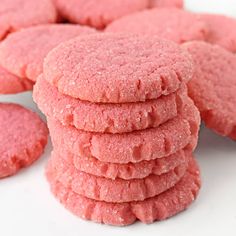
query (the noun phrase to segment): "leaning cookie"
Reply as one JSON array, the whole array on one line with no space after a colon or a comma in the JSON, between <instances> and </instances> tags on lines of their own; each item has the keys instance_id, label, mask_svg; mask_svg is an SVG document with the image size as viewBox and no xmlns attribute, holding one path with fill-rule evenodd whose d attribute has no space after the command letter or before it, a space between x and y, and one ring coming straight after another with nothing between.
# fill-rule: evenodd
<instances>
[{"instance_id":1,"label":"leaning cookie","mask_svg":"<svg viewBox=\"0 0 236 236\"><path fill-rule=\"evenodd\" d=\"M195 71L193 79L188 84L189 90L189 94L192 98L199 109L203 120L207 126L223 136L227 136L236 140L236 118L235 114L236 106L236 95L235 91L236 85L236 55L218 46L202 42L189 42L182 46L191 54L195 64Z\"/></svg>"},{"instance_id":2,"label":"leaning cookie","mask_svg":"<svg viewBox=\"0 0 236 236\"><path fill-rule=\"evenodd\" d=\"M39 158L42 153L47 142L48 134L48 130L46 124L39 118L37 114L19 105L13 104L8 104L0 103L0 138L1 142L0 149L1 156L0 157L0 178L1 178L16 174L21 168L26 167L30 165Z\"/></svg>"}]
</instances>

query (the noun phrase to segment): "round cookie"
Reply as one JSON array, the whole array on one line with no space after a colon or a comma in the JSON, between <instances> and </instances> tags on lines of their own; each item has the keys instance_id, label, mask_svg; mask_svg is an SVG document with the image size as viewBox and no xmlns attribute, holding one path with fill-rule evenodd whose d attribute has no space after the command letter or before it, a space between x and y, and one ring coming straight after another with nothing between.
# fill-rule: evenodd
<instances>
[{"instance_id":1,"label":"round cookie","mask_svg":"<svg viewBox=\"0 0 236 236\"><path fill-rule=\"evenodd\" d=\"M114 180L96 176L82 172L75 168L73 164L68 161L65 157L61 159L60 154L54 152L47 167L47 171L52 173L55 180L61 182L65 186L72 189L75 192L83 196L96 200L108 202L112 202L116 203L121 202L142 201L148 198L156 196L163 192L172 187L182 178L186 171L188 166L188 160L187 162L164 174L160 175L150 175L143 179L139 179L125 180L118 178Z\"/></svg>"},{"instance_id":2,"label":"round cookie","mask_svg":"<svg viewBox=\"0 0 236 236\"><path fill-rule=\"evenodd\" d=\"M149 6L149 0L101 0L97 1L93 0L69 0L71 1L63 0L53 0L61 16L73 23L79 23L79 24L92 26L101 29L105 27L105 26L116 19L128 14L145 9Z\"/></svg>"},{"instance_id":3,"label":"round cookie","mask_svg":"<svg viewBox=\"0 0 236 236\"><path fill-rule=\"evenodd\" d=\"M79 129L92 132L113 133L120 133L129 132L137 130L141 130L152 127L157 127L161 124L177 116L187 96L187 91L185 85L175 93L165 96L160 97L159 99L151 100L145 102L116 104L97 104L76 99L59 93L57 89L51 85L41 76L37 79L37 83L34 87L34 100L45 115L53 118L59 121L64 125L71 125Z\"/></svg>"},{"instance_id":4,"label":"round cookie","mask_svg":"<svg viewBox=\"0 0 236 236\"><path fill-rule=\"evenodd\" d=\"M36 81L37 77L42 73L43 61L48 52L61 43L77 36L96 32L95 30L90 28L77 25L55 24L45 25L35 27L31 27L11 34L0 44L0 64L10 72L16 75L21 78L27 78L33 81Z\"/></svg>"},{"instance_id":5,"label":"round cookie","mask_svg":"<svg viewBox=\"0 0 236 236\"><path fill-rule=\"evenodd\" d=\"M32 90L33 86L33 82L30 81L26 79L22 79L10 73L0 66L0 94L14 94L30 90Z\"/></svg>"},{"instance_id":6,"label":"round cookie","mask_svg":"<svg viewBox=\"0 0 236 236\"><path fill-rule=\"evenodd\" d=\"M146 160L146 161L164 157L174 153L180 149L184 148L190 141L191 134L190 131L190 127L188 121L181 118L182 117L178 117L156 128L152 128L141 131L136 131L125 134L103 134L87 132L79 130L73 127L68 127L61 125L58 121L48 118L48 124L54 148L60 147L80 156L85 157L93 157L103 162L120 163L124 164L131 162L135 163Z\"/></svg>"},{"instance_id":7,"label":"round cookie","mask_svg":"<svg viewBox=\"0 0 236 236\"><path fill-rule=\"evenodd\" d=\"M57 15L56 10L51 1L52 0L42 0L38 1L32 0L1 0L0 9L0 40L4 38L8 33L24 28L35 25L50 23L54 23L57 19Z\"/></svg>"},{"instance_id":8,"label":"round cookie","mask_svg":"<svg viewBox=\"0 0 236 236\"><path fill-rule=\"evenodd\" d=\"M6 177L14 174L24 167L31 165L34 161L38 159L42 153L46 144L47 144L48 130L46 124L33 112L24 108L19 105L14 104L0 103L0 144L1 142L0 151L1 154L0 159L0 178Z\"/></svg>"},{"instance_id":9,"label":"round cookie","mask_svg":"<svg viewBox=\"0 0 236 236\"><path fill-rule=\"evenodd\" d=\"M167 95L179 89L182 84L190 79L193 71L193 67L190 55L183 50L175 43L154 37L144 36L138 36L127 34L103 34L99 33L78 37L62 44L49 53L44 62L44 78L53 85L58 88L59 92L83 100L99 103L120 103L145 101L149 99L155 99L163 95Z\"/></svg>"},{"instance_id":10,"label":"round cookie","mask_svg":"<svg viewBox=\"0 0 236 236\"><path fill-rule=\"evenodd\" d=\"M207 24L196 14L175 8L164 8L160 9L154 8L156 9L146 10L141 12L126 16L113 22L106 28L106 32L111 32L116 33L120 32L129 33L133 33L141 35L146 35L151 36L156 35L162 38L168 39L180 44L187 41L198 40L205 40L208 31Z\"/></svg>"},{"instance_id":11,"label":"round cookie","mask_svg":"<svg viewBox=\"0 0 236 236\"><path fill-rule=\"evenodd\" d=\"M47 172L47 177L51 187L51 190L55 196L67 209L76 215L84 219L106 224L119 226L123 226L131 224L138 220L142 221L144 223L151 223L157 220L163 220L172 216L186 209L197 197L201 184L199 169L195 160L192 160L187 171L184 176L174 187L159 195L143 201L127 203L108 203L101 201L97 201L87 198L75 193L71 189L64 186L59 182L54 179L52 173Z\"/></svg>"},{"instance_id":12,"label":"round cookie","mask_svg":"<svg viewBox=\"0 0 236 236\"><path fill-rule=\"evenodd\" d=\"M204 20L205 20L208 25L209 29L209 33L206 41L210 42L208 43L216 44L226 49L235 53L236 51L236 19L227 16L214 14L204 14L200 17Z\"/></svg>"},{"instance_id":13,"label":"round cookie","mask_svg":"<svg viewBox=\"0 0 236 236\"><path fill-rule=\"evenodd\" d=\"M61 157L66 159L74 165L76 169L83 172L97 176L102 177L108 178L113 180L117 178L128 180L133 179L141 179L146 177L152 174L156 175L160 175L168 172L174 169L178 166L183 164L187 162L187 155L185 150L181 150L169 156L153 160L147 161L143 161L136 163L118 164L114 163L102 162L92 157L81 157L70 152L62 148L57 148L59 149L54 149L58 154L59 152Z\"/></svg>"},{"instance_id":14,"label":"round cookie","mask_svg":"<svg viewBox=\"0 0 236 236\"><path fill-rule=\"evenodd\" d=\"M184 4L184 1L182 0L150 0L150 5L152 8L155 7L162 7L171 8L169 7L183 8Z\"/></svg>"},{"instance_id":15,"label":"round cookie","mask_svg":"<svg viewBox=\"0 0 236 236\"><path fill-rule=\"evenodd\" d=\"M190 132L199 126L199 112L190 99L186 105L190 109L184 109L184 112L180 114L175 118L163 124L158 127L124 134L104 134L81 131L71 126L64 126L57 121L50 118L48 118L48 124L50 131L52 140L54 147L60 147L82 157L94 157L103 162L120 163L127 163L131 162L135 163L146 160L146 161L164 157L172 154L185 147L193 140L197 138ZM193 123L195 120L195 126Z\"/></svg>"},{"instance_id":16,"label":"round cookie","mask_svg":"<svg viewBox=\"0 0 236 236\"><path fill-rule=\"evenodd\" d=\"M189 94L192 98L199 109L201 114L201 116L207 127L212 129L221 135L231 137L232 139L236 139L236 118L235 114L236 106L236 96L235 92L236 84L236 55L218 46L202 42L189 42L182 46L187 49L192 56L195 63L195 71L193 79L188 83L189 90Z\"/></svg>"}]
</instances>

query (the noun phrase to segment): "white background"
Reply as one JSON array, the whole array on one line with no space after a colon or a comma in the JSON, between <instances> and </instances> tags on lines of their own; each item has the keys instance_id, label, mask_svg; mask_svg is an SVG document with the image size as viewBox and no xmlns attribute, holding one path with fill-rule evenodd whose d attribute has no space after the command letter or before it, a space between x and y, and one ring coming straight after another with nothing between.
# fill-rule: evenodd
<instances>
[{"instance_id":1,"label":"white background","mask_svg":"<svg viewBox=\"0 0 236 236\"><path fill-rule=\"evenodd\" d=\"M107 226L81 220L74 216L60 205L49 192L49 188L44 176L44 167L46 162L50 155L51 145L49 144L44 155L30 168L24 170L15 176L6 179L0 180L0 236L79 236L92 235L113 236L120 235L125 236L154 235L163 236L167 235L182 236L189 235L193 236L206 235L223 236L221 235L236 236L236 143L226 138L218 136L202 126L199 145L196 152L196 156L200 164L202 173L203 185L200 195L196 202L186 211L168 220L161 222L157 222L148 226L138 223L128 227L123 228ZM187 8L196 11L221 12L236 17L236 0L206 0L202 1L196 0L190 0L186 2ZM0 101L11 101L22 104L37 111L36 107L33 103L29 92L21 95L11 96L1 96Z\"/></svg>"}]
</instances>

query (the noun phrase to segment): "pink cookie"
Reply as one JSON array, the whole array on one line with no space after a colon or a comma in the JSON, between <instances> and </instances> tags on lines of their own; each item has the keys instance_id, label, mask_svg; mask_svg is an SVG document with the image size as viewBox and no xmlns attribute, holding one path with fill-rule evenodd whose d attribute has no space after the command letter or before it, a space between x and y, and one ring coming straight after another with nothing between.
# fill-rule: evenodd
<instances>
[{"instance_id":1,"label":"pink cookie","mask_svg":"<svg viewBox=\"0 0 236 236\"><path fill-rule=\"evenodd\" d=\"M183 47L187 49L191 54L195 63L195 73L193 78L188 85L189 87L189 94L193 99L197 107L199 108L202 118L208 127L214 130L221 135L231 137L232 139L236 139L236 118L235 114L236 106L236 95L235 91L236 85L236 55L218 46L202 42L194 42L190 43L186 43Z\"/></svg>"},{"instance_id":2,"label":"pink cookie","mask_svg":"<svg viewBox=\"0 0 236 236\"><path fill-rule=\"evenodd\" d=\"M31 165L34 161L38 159L42 153L47 142L48 132L46 125L35 113L20 106L15 104L8 104L0 103L0 144L1 142L0 151L1 154L0 159L0 178L1 178L15 174L18 170L24 167Z\"/></svg>"},{"instance_id":3,"label":"pink cookie","mask_svg":"<svg viewBox=\"0 0 236 236\"><path fill-rule=\"evenodd\" d=\"M187 92L185 84L178 92L169 95L160 97L159 99L136 103L110 104L96 104L76 99L60 93L41 76L37 79L37 83L34 88L34 99L43 113L50 117L52 117L59 121L64 125L72 125L81 130L93 132L118 133L130 132L137 130L141 130L152 127L157 127L161 124L177 116L182 107L182 105L187 98Z\"/></svg>"},{"instance_id":4,"label":"pink cookie","mask_svg":"<svg viewBox=\"0 0 236 236\"><path fill-rule=\"evenodd\" d=\"M194 159L192 160L188 169L184 176L174 187L159 195L143 201L127 203L109 203L101 201L96 201L77 194L69 188L67 188L53 178L52 174L48 172L47 175L53 193L65 207L76 215L84 219L107 224L119 226L125 226L134 223L137 219L145 223L151 223L157 220L163 220L172 216L186 209L197 197L201 184L199 169Z\"/></svg>"},{"instance_id":5,"label":"pink cookie","mask_svg":"<svg viewBox=\"0 0 236 236\"><path fill-rule=\"evenodd\" d=\"M33 82L30 81L26 79L23 79L19 78L7 71L3 68L0 65L0 94L13 94L23 92L28 90L32 90L33 86Z\"/></svg>"},{"instance_id":6,"label":"pink cookie","mask_svg":"<svg viewBox=\"0 0 236 236\"><path fill-rule=\"evenodd\" d=\"M44 78L58 88L59 92L83 100L100 103L117 103L145 101L149 99L155 99L163 95L167 95L178 90L182 83L188 81L192 75L193 67L190 55L174 43L154 37L144 36L143 37L126 34L92 34L90 35L82 36L62 44L48 54L44 63Z\"/></svg>"},{"instance_id":7,"label":"pink cookie","mask_svg":"<svg viewBox=\"0 0 236 236\"><path fill-rule=\"evenodd\" d=\"M148 198L156 196L170 188L174 186L184 175L187 169L188 165L188 161L172 170L167 173L160 175L150 175L143 179L124 180L118 178L114 180L96 176L89 174L80 171L74 167L73 163L70 163L66 157L61 158L59 153L52 153L52 157L47 168L47 171L52 173L54 180L61 182L65 186L72 189L75 192L83 196L96 200L108 202L112 202L116 203L121 202L142 201Z\"/></svg>"},{"instance_id":8,"label":"pink cookie","mask_svg":"<svg viewBox=\"0 0 236 236\"><path fill-rule=\"evenodd\" d=\"M183 43L187 41L198 40L205 40L208 29L206 24L198 15L183 10L171 8L167 9L159 9L155 8L155 9L148 10L126 16L110 24L106 29L107 32L111 32L118 33L116 32L133 33L143 35L149 35L149 37L155 35L166 39L171 40L177 43Z\"/></svg>"},{"instance_id":9,"label":"pink cookie","mask_svg":"<svg viewBox=\"0 0 236 236\"><path fill-rule=\"evenodd\" d=\"M63 0L53 0L60 14L65 18L74 23L78 23L83 25L87 25L95 27L101 29L114 20L128 14L145 9L149 6L149 0L101 0L97 1L93 0L69 0L71 1Z\"/></svg>"},{"instance_id":10,"label":"pink cookie","mask_svg":"<svg viewBox=\"0 0 236 236\"><path fill-rule=\"evenodd\" d=\"M95 30L90 28L77 25L55 24L50 24L52 25L47 25L32 27L10 34L0 45L0 64L9 71L14 74L22 78L27 78L31 80L36 81L37 77L42 73L43 61L45 56L55 47L62 42L66 41L79 35L87 34L96 32Z\"/></svg>"},{"instance_id":11,"label":"pink cookie","mask_svg":"<svg viewBox=\"0 0 236 236\"><path fill-rule=\"evenodd\" d=\"M150 0L150 6L153 7L170 7L183 8L184 4L184 1L182 0Z\"/></svg>"},{"instance_id":12,"label":"pink cookie","mask_svg":"<svg viewBox=\"0 0 236 236\"><path fill-rule=\"evenodd\" d=\"M141 179L146 177L152 174L156 175L160 175L166 173L187 162L187 155L185 150L181 150L169 156L149 161L143 161L136 163L118 164L114 163L102 162L92 157L82 157L75 155L64 149L59 147L58 149L54 149L56 153L60 153L60 156L65 158L72 163L77 169L86 173L101 177L112 179L116 179L117 178L129 180L130 179Z\"/></svg>"},{"instance_id":13,"label":"pink cookie","mask_svg":"<svg viewBox=\"0 0 236 236\"><path fill-rule=\"evenodd\" d=\"M183 109L183 114L188 114L186 118L187 118L190 127L191 139L190 137L190 142L186 148L186 150L190 152L191 153L194 151L197 146L198 140L198 136L200 128L201 120L200 114L198 109L195 105L192 99L189 98L189 105L184 106Z\"/></svg>"},{"instance_id":14,"label":"pink cookie","mask_svg":"<svg viewBox=\"0 0 236 236\"><path fill-rule=\"evenodd\" d=\"M165 123L158 127L124 134L104 134L81 131L71 126L64 126L57 121L51 118L47 118L53 144L56 147L60 147L82 157L94 157L104 162L119 163L127 163L131 162L135 163L146 160L153 160L157 158L161 158L172 154L183 148L191 142L194 134L191 133L192 129L195 133L199 126L199 114L197 109L189 98L189 101L185 106L184 111L175 118Z\"/></svg>"},{"instance_id":15,"label":"pink cookie","mask_svg":"<svg viewBox=\"0 0 236 236\"><path fill-rule=\"evenodd\" d=\"M14 31L31 26L36 25L42 24L51 23L55 22L57 18L56 10L51 1L52 0L39 0L41 1L33 0L1 0L0 9L0 40L4 38L8 33Z\"/></svg>"},{"instance_id":16,"label":"pink cookie","mask_svg":"<svg viewBox=\"0 0 236 236\"><path fill-rule=\"evenodd\" d=\"M207 41L213 44L217 44L235 53L236 51L236 19L221 15L207 14L201 16L203 20L205 20L208 25L209 29L209 34L207 38Z\"/></svg>"}]
</instances>

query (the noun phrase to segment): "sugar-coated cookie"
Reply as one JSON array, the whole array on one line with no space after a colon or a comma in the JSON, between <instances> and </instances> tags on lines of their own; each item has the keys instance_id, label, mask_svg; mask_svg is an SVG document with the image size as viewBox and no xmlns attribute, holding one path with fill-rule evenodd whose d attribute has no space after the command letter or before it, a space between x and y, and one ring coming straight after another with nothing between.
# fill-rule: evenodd
<instances>
[{"instance_id":1,"label":"sugar-coated cookie","mask_svg":"<svg viewBox=\"0 0 236 236\"><path fill-rule=\"evenodd\" d=\"M42 153L47 142L48 130L46 124L39 118L37 114L19 105L5 103L1 103L0 106L0 154L0 178L6 177L14 174L24 167L31 165L34 161L38 159Z\"/></svg>"},{"instance_id":2,"label":"sugar-coated cookie","mask_svg":"<svg viewBox=\"0 0 236 236\"><path fill-rule=\"evenodd\" d=\"M198 40L205 40L207 36L208 30L207 24L205 22L201 17L193 13L179 9L175 8L154 8L126 16L113 22L106 28L106 32L116 32L132 33L151 36L156 35L163 38L173 41L177 43L183 43L187 41Z\"/></svg>"},{"instance_id":3,"label":"sugar-coated cookie","mask_svg":"<svg viewBox=\"0 0 236 236\"><path fill-rule=\"evenodd\" d=\"M195 71L193 79L188 83L189 90L189 94L192 98L199 109L203 120L207 126L223 136L227 136L236 139L236 118L235 114L236 106L236 95L235 91L236 85L236 55L218 46L202 42L188 42L183 47L189 51L192 56L195 63Z\"/></svg>"},{"instance_id":4,"label":"sugar-coated cookie","mask_svg":"<svg viewBox=\"0 0 236 236\"><path fill-rule=\"evenodd\" d=\"M147 128L156 127L165 122L176 117L181 110L184 103L187 98L186 84L176 92L169 95L163 96L157 99L151 100L145 102L114 104L97 104L76 99L66 95L59 93L57 89L46 81L41 75L37 80L37 82L34 88L34 100L45 115L53 118L59 121L64 125L70 125L85 131L111 133L120 133L129 132L137 130L142 130Z\"/></svg>"},{"instance_id":5,"label":"sugar-coated cookie","mask_svg":"<svg viewBox=\"0 0 236 236\"><path fill-rule=\"evenodd\" d=\"M0 94L14 94L30 90L32 90L33 86L34 83L27 79L23 79L16 76L12 74L0 66Z\"/></svg>"},{"instance_id":6,"label":"sugar-coated cookie","mask_svg":"<svg viewBox=\"0 0 236 236\"><path fill-rule=\"evenodd\" d=\"M10 72L16 75L21 78L27 78L33 81L36 81L37 77L42 73L43 61L48 52L61 43L77 36L96 32L94 29L87 27L77 25L57 24L49 24L45 25L27 28L17 32L10 34L5 40L0 43L0 64Z\"/></svg>"},{"instance_id":7,"label":"sugar-coated cookie","mask_svg":"<svg viewBox=\"0 0 236 236\"><path fill-rule=\"evenodd\" d=\"M41 1L33 0L1 0L0 9L0 40L4 38L8 33L24 28L31 26L42 24L50 23L54 23L57 19L57 15L56 10L51 0L39 0Z\"/></svg>"},{"instance_id":8,"label":"sugar-coated cookie","mask_svg":"<svg viewBox=\"0 0 236 236\"><path fill-rule=\"evenodd\" d=\"M187 169L189 160L185 163L180 165L166 173L161 175L156 175L152 174L142 179L136 179L126 180L118 178L114 180L102 177L95 176L84 172L80 171L74 167L73 163L69 162L66 158L61 158L59 153L53 152L51 158L47 167L47 171L51 173L54 179L60 182L65 186L72 189L72 190L81 195L95 200L118 203L120 202L142 201L148 198L156 196L172 187L182 178L185 173Z\"/></svg>"},{"instance_id":9,"label":"sugar-coated cookie","mask_svg":"<svg viewBox=\"0 0 236 236\"><path fill-rule=\"evenodd\" d=\"M151 223L157 220L163 220L179 213L191 205L191 204L197 197L201 184L199 169L195 160L192 160L188 169L184 176L174 187L159 195L143 201L128 203L107 203L103 201L96 201L77 194L69 188L67 188L58 181L56 181L50 173L46 173L51 187L51 190L55 196L67 209L76 215L84 219L107 224L119 226L123 226L131 224L138 220L142 221L144 223Z\"/></svg>"},{"instance_id":10,"label":"sugar-coated cookie","mask_svg":"<svg viewBox=\"0 0 236 236\"><path fill-rule=\"evenodd\" d=\"M183 164L187 162L187 153L184 149L177 152L171 155L161 158L153 160L147 161L143 161L136 163L119 164L117 163L102 162L92 157L81 157L70 152L69 151L59 147L55 148L55 152L60 153L60 156L70 162L79 170L92 175L103 177L111 179L115 179L117 178L129 180L130 179L141 179L146 177L152 174L156 175L160 175L168 172L174 169L178 166Z\"/></svg>"},{"instance_id":11,"label":"sugar-coated cookie","mask_svg":"<svg viewBox=\"0 0 236 236\"><path fill-rule=\"evenodd\" d=\"M54 147L61 147L77 155L84 157L95 157L101 161L115 163L127 163L131 162L135 163L146 160L151 160L164 157L172 154L183 148L191 142L193 137L196 139L195 134L199 127L199 113L190 98L184 107L183 112L173 119L157 127L144 130L121 134L104 134L82 131L70 126L64 126L52 118L48 118L48 124L50 131L52 140Z\"/></svg>"},{"instance_id":12,"label":"sugar-coated cookie","mask_svg":"<svg viewBox=\"0 0 236 236\"><path fill-rule=\"evenodd\" d=\"M81 36L61 44L49 53L44 62L44 78L57 88L62 93L83 100L100 103L117 103L145 101L149 99L155 99L163 95L167 95L177 90L183 83L188 81L192 76L193 67L190 55L173 42L161 39L157 37L142 36L138 36L127 34L102 34L100 33Z\"/></svg>"},{"instance_id":13,"label":"sugar-coated cookie","mask_svg":"<svg viewBox=\"0 0 236 236\"><path fill-rule=\"evenodd\" d=\"M234 18L222 15L212 14L204 14L200 17L207 23L209 28L209 31L206 42L207 41L213 44L217 44L226 49L235 53L236 51L236 19Z\"/></svg>"},{"instance_id":14,"label":"sugar-coated cookie","mask_svg":"<svg viewBox=\"0 0 236 236\"><path fill-rule=\"evenodd\" d=\"M149 0L102 0L96 1L98 0L69 0L71 1L63 0L53 0L61 16L73 23L79 23L79 24L92 26L101 29L105 27L105 26L116 19L128 14L145 9L149 6Z\"/></svg>"}]
</instances>

